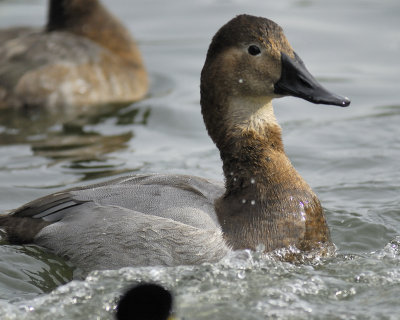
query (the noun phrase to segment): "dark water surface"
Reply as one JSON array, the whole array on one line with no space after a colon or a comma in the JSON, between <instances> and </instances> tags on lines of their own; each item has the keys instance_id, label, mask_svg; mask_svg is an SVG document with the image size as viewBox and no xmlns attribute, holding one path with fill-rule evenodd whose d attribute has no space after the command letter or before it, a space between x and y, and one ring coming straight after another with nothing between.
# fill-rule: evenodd
<instances>
[{"instance_id":1,"label":"dark water surface","mask_svg":"<svg viewBox=\"0 0 400 320\"><path fill-rule=\"evenodd\" d=\"M317 193L325 209L334 241L338 248L338 257L304 265L293 265L275 261L247 251L236 253L218 264L172 268L134 268L92 273L84 280L76 280L60 286L72 279L74 270L67 263L33 246L0 246L0 319L112 319L116 298L127 285L140 281L157 281L176 292L176 314L187 319L390 319L400 319L400 62L400 2L396 0L375 1L315 0L254 1L232 0L160 1L107 0L103 2L125 22L138 40L151 76L152 88L148 98L129 106L108 106L95 112L77 115L72 112L51 115L37 112L27 115L0 112L0 212L5 212L35 198L61 189L127 173L164 172L182 173L222 179L222 171L218 153L205 131L199 108L199 76L211 38L220 26L238 13L248 13L271 18L283 27L292 45L314 75L333 91L351 98L352 104L348 109L315 105L293 98L278 99L274 104L277 117L282 126L286 150L295 166ZM8 0L0 2L0 28L17 25L42 25L45 17L46 0Z\"/></svg>"}]
</instances>

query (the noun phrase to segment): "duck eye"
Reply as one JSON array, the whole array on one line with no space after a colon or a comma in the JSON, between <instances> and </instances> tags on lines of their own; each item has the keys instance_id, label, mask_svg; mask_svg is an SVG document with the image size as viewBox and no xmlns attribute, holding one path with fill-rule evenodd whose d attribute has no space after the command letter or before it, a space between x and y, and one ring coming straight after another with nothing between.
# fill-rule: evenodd
<instances>
[{"instance_id":1,"label":"duck eye","mask_svg":"<svg viewBox=\"0 0 400 320\"><path fill-rule=\"evenodd\" d=\"M248 47L248 53L254 56L260 54L261 52L260 48L259 47L255 45L252 45Z\"/></svg>"}]
</instances>

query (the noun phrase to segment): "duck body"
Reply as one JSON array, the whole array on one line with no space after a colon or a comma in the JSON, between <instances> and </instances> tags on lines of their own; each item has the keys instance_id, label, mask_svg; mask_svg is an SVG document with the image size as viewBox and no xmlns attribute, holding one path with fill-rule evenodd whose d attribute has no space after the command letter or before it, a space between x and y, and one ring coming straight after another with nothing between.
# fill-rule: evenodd
<instances>
[{"instance_id":1,"label":"duck body","mask_svg":"<svg viewBox=\"0 0 400 320\"><path fill-rule=\"evenodd\" d=\"M292 246L303 252L319 250L331 245L328 227L318 198L292 165L285 153L281 136L281 129L275 118L271 100L284 95L293 95L318 103L347 106L350 101L327 91L312 77L288 43L280 27L270 20L241 14L223 26L214 37L209 49L201 77L201 100L202 112L208 133L220 151L225 179L225 184L191 176L154 174L120 178L96 185L68 190L38 199L0 218L0 226L5 229L12 243L36 243L70 259L78 266L86 270L114 268L130 265L176 265L218 261L232 250L255 249L261 244L267 252Z\"/></svg>"},{"instance_id":2,"label":"duck body","mask_svg":"<svg viewBox=\"0 0 400 320\"><path fill-rule=\"evenodd\" d=\"M25 243L33 242L69 259L84 270L121 268L127 266L161 265L170 266L196 264L207 262L216 262L225 256L229 250L223 238L213 206L215 197L223 194L223 185L209 180L190 176L153 174L123 177L100 184L79 188L71 189L44 197L27 204L17 210L13 215L14 219L1 224L16 234L16 238L8 237L12 242Z\"/></svg>"},{"instance_id":3,"label":"duck body","mask_svg":"<svg viewBox=\"0 0 400 320\"><path fill-rule=\"evenodd\" d=\"M80 107L112 103L128 103L143 98L148 89L148 79L139 50L128 32L98 1L66 0L50 0L48 23L44 29L24 28L13 28L0 31L0 84L0 108L19 108L35 106L49 108L67 107L72 106Z\"/></svg>"}]
</instances>

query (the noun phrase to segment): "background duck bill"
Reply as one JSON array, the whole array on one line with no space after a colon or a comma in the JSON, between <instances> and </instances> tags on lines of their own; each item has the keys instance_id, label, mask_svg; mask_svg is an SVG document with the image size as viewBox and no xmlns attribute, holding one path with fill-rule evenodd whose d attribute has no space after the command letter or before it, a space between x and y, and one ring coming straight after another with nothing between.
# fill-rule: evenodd
<instances>
[{"instance_id":1,"label":"background duck bill","mask_svg":"<svg viewBox=\"0 0 400 320\"><path fill-rule=\"evenodd\" d=\"M316 104L322 104L335 105L345 107L350 104L350 100L346 97L339 96L327 90L311 75L298 55L294 52L294 60L284 53L281 53L281 58L282 66L281 77L275 85L274 90L275 93L281 95L289 95L301 98Z\"/></svg>"}]
</instances>

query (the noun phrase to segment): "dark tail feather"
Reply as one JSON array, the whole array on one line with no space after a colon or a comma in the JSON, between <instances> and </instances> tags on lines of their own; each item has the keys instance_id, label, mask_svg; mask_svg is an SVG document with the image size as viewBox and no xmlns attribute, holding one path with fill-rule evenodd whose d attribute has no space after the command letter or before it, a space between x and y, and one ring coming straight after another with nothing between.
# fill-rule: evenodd
<instances>
[{"instance_id":1,"label":"dark tail feather","mask_svg":"<svg viewBox=\"0 0 400 320\"><path fill-rule=\"evenodd\" d=\"M36 219L27 217L18 217L11 215L0 215L0 229L3 229L6 233L7 239L10 243L15 244L20 244L33 243L34 238L40 231L43 228L51 223L45 221L40 219Z\"/></svg>"}]
</instances>

